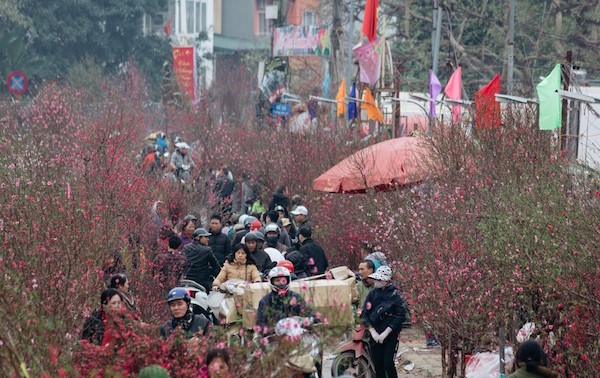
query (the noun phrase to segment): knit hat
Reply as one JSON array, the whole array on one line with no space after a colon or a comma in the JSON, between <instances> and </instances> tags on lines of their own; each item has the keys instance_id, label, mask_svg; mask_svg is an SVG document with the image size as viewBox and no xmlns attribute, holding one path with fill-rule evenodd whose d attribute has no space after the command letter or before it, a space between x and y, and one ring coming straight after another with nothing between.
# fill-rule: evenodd
<instances>
[{"instance_id":1,"label":"knit hat","mask_svg":"<svg viewBox=\"0 0 600 378\"><path fill-rule=\"evenodd\" d=\"M170 376L167 370L161 366L159 365L151 365L146 367L141 370L138 377L141 378L170 378Z\"/></svg>"}]
</instances>

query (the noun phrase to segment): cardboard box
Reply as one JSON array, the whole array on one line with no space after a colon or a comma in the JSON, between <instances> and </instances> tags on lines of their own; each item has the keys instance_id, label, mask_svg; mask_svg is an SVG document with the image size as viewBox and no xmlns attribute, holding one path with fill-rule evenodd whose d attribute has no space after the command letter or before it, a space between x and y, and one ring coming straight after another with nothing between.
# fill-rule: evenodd
<instances>
[{"instance_id":1,"label":"cardboard box","mask_svg":"<svg viewBox=\"0 0 600 378\"><path fill-rule=\"evenodd\" d=\"M315 308L315 311L321 314L321 321L333 326L341 326L353 323L352 292L351 285L343 281L337 280L330 280L316 279L318 280L294 281L290 286L290 290L297 292L306 300L308 304ZM256 312L260 300L271 290L269 283L253 283L244 289L242 313L244 328L252 328L256 322Z\"/></svg>"}]
</instances>

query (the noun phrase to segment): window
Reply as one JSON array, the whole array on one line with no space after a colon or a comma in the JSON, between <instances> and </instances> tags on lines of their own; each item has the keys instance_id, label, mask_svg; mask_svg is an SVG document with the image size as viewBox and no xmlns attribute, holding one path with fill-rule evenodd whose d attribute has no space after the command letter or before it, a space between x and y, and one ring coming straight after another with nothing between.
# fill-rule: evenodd
<instances>
[{"instance_id":1,"label":"window","mask_svg":"<svg viewBox=\"0 0 600 378\"><path fill-rule=\"evenodd\" d=\"M305 26L312 26L317 24L316 14L314 11L306 10L303 13L302 21L302 25Z\"/></svg>"},{"instance_id":2,"label":"window","mask_svg":"<svg viewBox=\"0 0 600 378\"><path fill-rule=\"evenodd\" d=\"M186 34L194 34L195 32L195 22L194 18L195 14L194 11L195 1L193 0L187 0L186 3L186 10L185 8L186 16Z\"/></svg>"},{"instance_id":3,"label":"window","mask_svg":"<svg viewBox=\"0 0 600 378\"><path fill-rule=\"evenodd\" d=\"M266 6L270 4L270 0L256 0L257 19L256 32L257 35L268 35L272 28L272 20L268 20L266 17Z\"/></svg>"}]
</instances>

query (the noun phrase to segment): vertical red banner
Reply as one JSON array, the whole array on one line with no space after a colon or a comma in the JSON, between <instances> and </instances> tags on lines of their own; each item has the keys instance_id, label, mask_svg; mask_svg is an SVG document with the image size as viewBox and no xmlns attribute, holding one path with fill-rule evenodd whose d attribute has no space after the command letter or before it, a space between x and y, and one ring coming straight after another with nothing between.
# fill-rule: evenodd
<instances>
[{"instance_id":1,"label":"vertical red banner","mask_svg":"<svg viewBox=\"0 0 600 378\"><path fill-rule=\"evenodd\" d=\"M173 67L176 79L182 92L188 96L190 100L194 101L197 96L197 82L196 59L195 47L191 46L187 47L173 47Z\"/></svg>"}]
</instances>

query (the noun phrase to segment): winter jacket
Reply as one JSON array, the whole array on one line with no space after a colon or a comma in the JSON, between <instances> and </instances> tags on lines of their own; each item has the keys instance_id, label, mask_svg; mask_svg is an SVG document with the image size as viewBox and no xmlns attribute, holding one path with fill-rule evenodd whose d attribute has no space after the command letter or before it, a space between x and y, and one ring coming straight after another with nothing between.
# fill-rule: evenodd
<instances>
[{"instance_id":1,"label":"winter jacket","mask_svg":"<svg viewBox=\"0 0 600 378\"><path fill-rule=\"evenodd\" d=\"M232 279L238 279L243 280L247 282L260 282L261 278L260 274L257 268L254 264L247 264L231 263L226 261L223 267L218 275L213 282L213 286L218 285Z\"/></svg>"},{"instance_id":2,"label":"winter jacket","mask_svg":"<svg viewBox=\"0 0 600 378\"><path fill-rule=\"evenodd\" d=\"M299 250L308 260L308 268L307 273L309 276L323 274L328 267L328 261L324 251L321 246L314 242L312 238L306 238L303 242Z\"/></svg>"},{"instance_id":3,"label":"winter jacket","mask_svg":"<svg viewBox=\"0 0 600 378\"><path fill-rule=\"evenodd\" d=\"M359 309L363 307L367 297L370 292L375 289L373 285L371 286L366 286L363 281L361 281L356 284L356 286L358 294L358 302Z\"/></svg>"},{"instance_id":4,"label":"winter jacket","mask_svg":"<svg viewBox=\"0 0 600 378\"><path fill-rule=\"evenodd\" d=\"M85 321L83 327L81 339L86 340L97 345L100 345L103 338L104 333L105 329L105 322L103 317L103 313L101 310L97 310L88 317Z\"/></svg>"},{"instance_id":5,"label":"winter jacket","mask_svg":"<svg viewBox=\"0 0 600 378\"><path fill-rule=\"evenodd\" d=\"M382 289L375 289L369 292L362 310L362 316L366 325L371 326L380 334L389 326L392 330L392 335L397 335L401 330L406 317L404 303L397 288L393 284Z\"/></svg>"},{"instance_id":6,"label":"winter jacket","mask_svg":"<svg viewBox=\"0 0 600 378\"><path fill-rule=\"evenodd\" d=\"M193 314L188 321L178 321L174 319L168 321L163 324L160 328L160 335L164 338L168 337L172 334L176 327L180 326L184 331L187 338L191 338L201 332L203 336L210 333L210 322L204 315Z\"/></svg>"},{"instance_id":7,"label":"winter jacket","mask_svg":"<svg viewBox=\"0 0 600 378\"><path fill-rule=\"evenodd\" d=\"M258 248L253 252L251 253L252 259L255 261L257 269L262 273L269 273L267 272L277 264L272 262L268 254L263 250Z\"/></svg>"},{"instance_id":8,"label":"winter jacket","mask_svg":"<svg viewBox=\"0 0 600 378\"><path fill-rule=\"evenodd\" d=\"M537 378L541 377L552 378L558 377L557 373L547 368L540 366L538 366L535 372L531 372L527 371L525 365L516 370L513 374L509 375L508 378Z\"/></svg>"},{"instance_id":9,"label":"winter jacket","mask_svg":"<svg viewBox=\"0 0 600 378\"><path fill-rule=\"evenodd\" d=\"M239 243L241 243L241 241L244 237L249 231L246 229L244 229L236 233L232 244L235 245Z\"/></svg>"},{"instance_id":10,"label":"winter jacket","mask_svg":"<svg viewBox=\"0 0 600 378\"><path fill-rule=\"evenodd\" d=\"M230 255L232 246L230 238L220 230L217 232L212 233L209 237L209 245L212 249L215 256L219 262L221 267L225 261L226 257Z\"/></svg>"},{"instance_id":11,"label":"winter jacket","mask_svg":"<svg viewBox=\"0 0 600 378\"><path fill-rule=\"evenodd\" d=\"M185 246L182 252L186 255L187 263L184 272L185 278L192 280L206 288L207 292L211 289L212 285L213 277L217 275L220 269L220 266L210 247L200 244L198 240Z\"/></svg>"},{"instance_id":12,"label":"winter jacket","mask_svg":"<svg viewBox=\"0 0 600 378\"><path fill-rule=\"evenodd\" d=\"M271 292L266 295L260 300L257 312L257 325L264 329L266 326L269 329L273 330L278 321L285 318L294 316L307 317L314 317L314 309L306 303L300 294L290 290L283 296L272 292Z\"/></svg>"},{"instance_id":13,"label":"winter jacket","mask_svg":"<svg viewBox=\"0 0 600 378\"><path fill-rule=\"evenodd\" d=\"M278 224L280 228L280 235L278 241L280 243L284 245L288 248L292 245L290 236L284 227L278 221Z\"/></svg>"},{"instance_id":14,"label":"winter jacket","mask_svg":"<svg viewBox=\"0 0 600 378\"><path fill-rule=\"evenodd\" d=\"M288 252L284 256L285 260L291 261L294 266L294 272L297 276L298 279L308 277L306 272L308 268L307 266L308 260L306 256L298 250L293 250Z\"/></svg>"},{"instance_id":15,"label":"winter jacket","mask_svg":"<svg viewBox=\"0 0 600 378\"><path fill-rule=\"evenodd\" d=\"M182 231L179 235L180 239L181 237L182 242L180 247L182 248L186 246L188 244L190 244L194 242L194 240L192 236L189 236L183 232Z\"/></svg>"},{"instance_id":16,"label":"winter jacket","mask_svg":"<svg viewBox=\"0 0 600 378\"><path fill-rule=\"evenodd\" d=\"M180 169L185 165L189 166L189 169L194 168L195 164L189 152L188 153L184 155L178 150L177 150L172 154L170 162L171 166L174 170Z\"/></svg>"},{"instance_id":17,"label":"winter jacket","mask_svg":"<svg viewBox=\"0 0 600 378\"><path fill-rule=\"evenodd\" d=\"M274 210L276 206L281 205L285 210L285 214L289 219L289 214L288 210L290 206L290 202L289 198L282 193L274 193L272 198L268 206L268 211Z\"/></svg>"},{"instance_id":18,"label":"winter jacket","mask_svg":"<svg viewBox=\"0 0 600 378\"><path fill-rule=\"evenodd\" d=\"M224 199L232 195L234 188L235 183L232 179L231 181L227 176L221 176L223 177L219 177L216 181L215 188L215 194L219 195L221 199Z\"/></svg>"}]
</instances>

